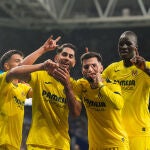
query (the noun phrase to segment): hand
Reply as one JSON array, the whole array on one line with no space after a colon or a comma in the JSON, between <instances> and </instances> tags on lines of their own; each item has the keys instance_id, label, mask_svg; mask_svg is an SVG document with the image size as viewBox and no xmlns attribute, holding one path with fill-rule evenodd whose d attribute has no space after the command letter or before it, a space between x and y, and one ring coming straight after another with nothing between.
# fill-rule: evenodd
<instances>
[{"instance_id":1,"label":"hand","mask_svg":"<svg viewBox=\"0 0 150 150\"><path fill-rule=\"evenodd\" d=\"M48 51L50 51L56 49L58 47L57 43L61 38L59 35L54 41L52 34L49 39L44 43L42 47L43 47L45 52Z\"/></svg>"},{"instance_id":2,"label":"hand","mask_svg":"<svg viewBox=\"0 0 150 150\"><path fill-rule=\"evenodd\" d=\"M53 75L53 77L59 81L66 87L70 86L70 75L67 69L66 68L62 68L58 67L58 68L54 70Z\"/></svg>"},{"instance_id":3,"label":"hand","mask_svg":"<svg viewBox=\"0 0 150 150\"><path fill-rule=\"evenodd\" d=\"M89 51L88 47L85 47L85 53L88 53Z\"/></svg>"},{"instance_id":4,"label":"hand","mask_svg":"<svg viewBox=\"0 0 150 150\"><path fill-rule=\"evenodd\" d=\"M59 67L58 64L49 59L43 63L43 66L44 70L45 70L49 73L47 74L53 75L53 73L55 70L56 69Z\"/></svg>"},{"instance_id":5,"label":"hand","mask_svg":"<svg viewBox=\"0 0 150 150\"><path fill-rule=\"evenodd\" d=\"M102 81L102 77L99 69L97 68L99 67L94 68L91 64L91 66L93 69L95 73L94 76L92 73L92 76L89 76L90 81L91 80L90 84L92 88L97 88L100 81L101 83Z\"/></svg>"},{"instance_id":6,"label":"hand","mask_svg":"<svg viewBox=\"0 0 150 150\"><path fill-rule=\"evenodd\" d=\"M131 59L130 60L132 63L134 65L138 68L144 71L145 71L146 67L145 59L141 56L140 56L138 51L137 48L134 47L134 48L136 55Z\"/></svg>"}]
</instances>

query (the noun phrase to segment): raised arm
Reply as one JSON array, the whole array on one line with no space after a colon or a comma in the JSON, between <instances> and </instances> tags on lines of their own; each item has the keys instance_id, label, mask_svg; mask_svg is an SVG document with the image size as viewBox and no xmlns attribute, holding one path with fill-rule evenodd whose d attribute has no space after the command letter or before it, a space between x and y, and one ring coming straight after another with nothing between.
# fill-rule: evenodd
<instances>
[{"instance_id":1,"label":"raised arm","mask_svg":"<svg viewBox=\"0 0 150 150\"><path fill-rule=\"evenodd\" d=\"M145 72L146 74L150 76L150 68L146 66L146 62L144 58L141 56L140 56L138 51L137 48L133 47L134 51L135 49L136 55L129 61L131 61L133 65L134 65L138 68Z\"/></svg>"},{"instance_id":2,"label":"raised arm","mask_svg":"<svg viewBox=\"0 0 150 150\"><path fill-rule=\"evenodd\" d=\"M45 53L49 51L55 50L58 45L57 44L57 43L60 39L62 37L58 36L60 37L57 37L54 41L53 36L50 36L48 40L39 48L35 51L26 57L24 59L20 64L21 65L30 65L34 63L37 59Z\"/></svg>"},{"instance_id":3,"label":"raised arm","mask_svg":"<svg viewBox=\"0 0 150 150\"><path fill-rule=\"evenodd\" d=\"M104 96L108 98L107 99L108 103L116 109L122 109L123 105L124 105L124 101L122 96L121 95L121 88L119 84L115 84L115 83L110 86L114 88L111 89L107 86L104 84L104 79L103 79L101 74L98 72L95 77L92 78L93 80L92 84L91 82L90 84L92 88L99 88L99 91L98 96L99 94ZM111 82L110 80L109 82ZM94 67L93 68L94 70ZM95 71L96 73L96 70Z\"/></svg>"}]
</instances>

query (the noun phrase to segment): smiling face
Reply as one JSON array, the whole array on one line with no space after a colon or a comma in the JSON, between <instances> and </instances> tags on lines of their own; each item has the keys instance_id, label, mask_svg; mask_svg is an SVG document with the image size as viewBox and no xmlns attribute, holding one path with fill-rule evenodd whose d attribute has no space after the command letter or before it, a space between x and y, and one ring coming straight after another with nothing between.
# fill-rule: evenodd
<instances>
[{"instance_id":1,"label":"smiling face","mask_svg":"<svg viewBox=\"0 0 150 150\"><path fill-rule=\"evenodd\" d=\"M17 54L13 54L10 58L10 59L5 62L4 65L5 71L7 71L19 65L20 63L23 59L23 57L21 55Z\"/></svg>"},{"instance_id":2,"label":"smiling face","mask_svg":"<svg viewBox=\"0 0 150 150\"><path fill-rule=\"evenodd\" d=\"M129 60L135 56L136 54L135 48L137 48L137 37L133 34L126 32L128 33L123 33L120 38L119 41L118 46L118 50L120 57L124 60Z\"/></svg>"},{"instance_id":3,"label":"smiling face","mask_svg":"<svg viewBox=\"0 0 150 150\"><path fill-rule=\"evenodd\" d=\"M72 49L68 47L65 47L61 52L56 55L55 60L59 65L60 68L67 68L65 69L70 70L73 66L74 68L75 62L75 51Z\"/></svg>"},{"instance_id":4,"label":"smiling face","mask_svg":"<svg viewBox=\"0 0 150 150\"><path fill-rule=\"evenodd\" d=\"M98 73L101 73L103 71L103 67L101 63L101 61L100 63L96 57L91 57L93 58L83 59L82 66L82 73L85 78L90 82L93 82L96 77L97 72Z\"/></svg>"}]
</instances>

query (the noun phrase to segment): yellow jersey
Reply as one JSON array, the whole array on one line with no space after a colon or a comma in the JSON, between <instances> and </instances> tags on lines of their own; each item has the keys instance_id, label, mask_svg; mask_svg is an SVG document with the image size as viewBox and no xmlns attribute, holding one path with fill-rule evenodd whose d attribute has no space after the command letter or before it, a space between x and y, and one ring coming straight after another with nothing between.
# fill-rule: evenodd
<instances>
[{"instance_id":1,"label":"yellow jersey","mask_svg":"<svg viewBox=\"0 0 150 150\"><path fill-rule=\"evenodd\" d=\"M108 78L114 81L119 83L121 85L122 93L123 97L125 101L124 107L122 113L124 124L125 127L128 134L128 136L149 136L150 134L150 114L148 108L149 102L149 98L150 88L149 90L150 84L150 78L146 73L139 69L135 66L134 65L130 67L124 67L123 61L119 61L121 62L116 62L110 65L104 70L103 75L104 78ZM146 65L150 67L150 62L146 62Z\"/></svg>"},{"instance_id":2,"label":"yellow jersey","mask_svg":"<svg viewBox=\"0 0 150 150\"><path fill-rule=\"evenodd\" d=\"M27 140L27 145L32 144L46 147L50 148L54 148L66 150L70 149L70 140L68 132L68 119L69 111L65 93L64 88L64 87L60 82L56 80L45 71L36 71L38 72L33 72L31 75L31 80L29 83L33 89L32 108L32 122L31 127Z\"/></svg>"},{"instance_id":3,"label":"yellow jersey","mask_svg":"<svg viewBox=\"0 0 150 150\"><path fill-rule=\"evenodd\" d=\"M20 150L21 143L22 139L22 130L24 115L24 108L25 100L30 89L30 87L25 84L18 83L18 85L13 85L13 83L8 83L6 82L6 78L7 72L0 74L0 116L0 145L9 145L16 148L16 149Z\"/></svg>"},{"instance_id":4,"label":"yellow jersey","mask_svg":"<svg viewBox=\"0 0 150 150\"><path fill-rule=\"evenodd\" d=\"M128 146L128 138L126 133L122 125L121 109L122 109L124 102L124 101L121 95L121 87L117 84L112 83L111 81L105 82L104 81L104 85L100 90L99 88L93 89L90 86L89 82L85 79L82 78L77 81L76 92L77 92L85 107L87 115L88 123L88 135L89 149L97 149L108 148L118 146Z\"/></svg>"}]
</instances>

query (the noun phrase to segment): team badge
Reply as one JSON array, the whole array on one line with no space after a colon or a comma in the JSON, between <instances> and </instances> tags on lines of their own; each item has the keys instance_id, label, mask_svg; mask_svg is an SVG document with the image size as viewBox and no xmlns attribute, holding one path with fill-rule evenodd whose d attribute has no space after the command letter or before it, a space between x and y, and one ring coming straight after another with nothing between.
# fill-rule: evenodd
<instances>
[{"instance_id":1,"label":"team badge","mask_svg":"<svg viewBox=\"0 0 150 150\"><path fill-rule=\"evenodd\" d=\"M137 76L138 72L137 70L132 70L132 76Z\"/></svg>"}]
</instances>

